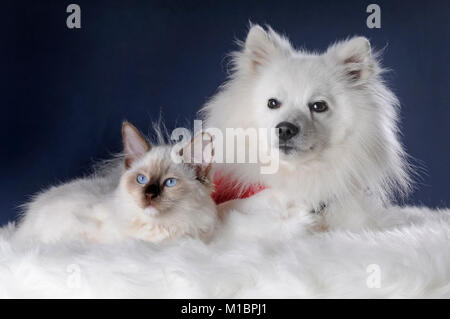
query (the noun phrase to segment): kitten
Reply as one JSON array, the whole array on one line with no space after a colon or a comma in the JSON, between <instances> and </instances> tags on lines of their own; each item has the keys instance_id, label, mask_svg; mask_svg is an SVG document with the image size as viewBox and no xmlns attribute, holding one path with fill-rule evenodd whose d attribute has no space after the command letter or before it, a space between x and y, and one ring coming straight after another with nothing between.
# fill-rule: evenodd
<instances>
[{"instance_id":1,"label":"kitten","mask_svg":"<svg viewBox=\"0 0 450 319\"><path fill-rule=\"evenodd\" d=\"M65 239L81 239L98 242L116 242L129 237L154 242L188 236L206 240L210 238L216 223L216 207L211 197L213 186L208 177L211 162L190 163L194 143L202 142L202 151L209 148L209 152L213 153L211 137L204 134L199 134L179 152L181 163L176 163L171 158L172 145L151 146L136 128L128 122L124 122L122 128L124 151L123 169L119 181L114 181L113 174L80 179L50 189L40 194L27 205L27 209L16 233L16 238L49 242Z\"/></svg>"}]
</instances>

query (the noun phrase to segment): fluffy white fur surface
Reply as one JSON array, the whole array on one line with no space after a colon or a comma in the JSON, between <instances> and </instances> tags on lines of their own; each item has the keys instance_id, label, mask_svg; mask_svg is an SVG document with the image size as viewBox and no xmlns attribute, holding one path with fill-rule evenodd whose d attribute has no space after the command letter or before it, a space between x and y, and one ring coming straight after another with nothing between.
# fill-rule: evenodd
<instances>
[{"instance_id":1,"label":"fluffy white fur surface","mask_svg":"<svg viewBox=\"0 0 450 319\"><path fill-rule=\"evenodd\" d=\"M397 208L385 213L393 217L384 229L355 232L341 230L307 235L296 226L306 221L289 218L275 218L272 209L263 212L259 209L245 213L233 211L227 219L227 227L223 227L213 242L206 244L198 240L186 239L170 244L155 244L134 240L118 245L103 245L91 243L75 243L39 244L20 246L11 238L15 228L12 223L0 230L0 297L5 298L15 297L24 298L42 297L47 298L108 298L112 297L137 298L254 298L267 297L272 298L359 297L450 297L450 212L413 208Z\"/></svg>"}]
</instances>

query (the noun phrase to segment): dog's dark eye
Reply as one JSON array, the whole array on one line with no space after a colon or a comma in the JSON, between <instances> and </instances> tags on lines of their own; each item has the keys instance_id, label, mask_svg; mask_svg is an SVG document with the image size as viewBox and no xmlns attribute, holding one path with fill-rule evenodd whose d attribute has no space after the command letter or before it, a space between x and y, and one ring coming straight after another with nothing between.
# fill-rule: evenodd
<instances>
[{"instance_id":1,"label":"dog's dark eye","mask_svg":"<svg viewBox=\"0 0 450 319\"><path fill-rule=\"evenodd\" d=\"M316 102L310 103L309 107L312 112L316 112L319 113L324 112L328 110L328 106L326 102L320 101Z\"/></svg>"},{"instance_id":2,"label":"dog's dark eye","mask_svg":"<svg viewBox=\"0 0 450 319\"><path fill-rule=\"evenodd\" d=\"M281 102L280 102L276 99L272 98L268 100L268 104L267 106L271 109L276 109L280 107L281 106Z\"/></svg>"}]
</instances>

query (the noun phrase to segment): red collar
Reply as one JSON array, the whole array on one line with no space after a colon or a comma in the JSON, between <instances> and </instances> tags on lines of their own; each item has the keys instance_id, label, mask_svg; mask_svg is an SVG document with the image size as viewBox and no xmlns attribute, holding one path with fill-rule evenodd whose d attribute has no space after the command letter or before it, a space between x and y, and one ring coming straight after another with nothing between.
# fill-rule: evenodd
<instances>
[{"instance_id":1,"label":"red collar","mask_svg":"<svg viewBox=\"0 0 450 319\"><path fill-rule=\"evenodd\" d=\"M253 184L246 186L242 186L237 180L233 179L231 175L223 175L216 172L213 177L213 181L215 186L214 191L211 195L216 204L219 204L230 200L237 199L241 199L250 197L259 192L267 188L266 186L259 184Z\"/></svg>"}]
</instances>

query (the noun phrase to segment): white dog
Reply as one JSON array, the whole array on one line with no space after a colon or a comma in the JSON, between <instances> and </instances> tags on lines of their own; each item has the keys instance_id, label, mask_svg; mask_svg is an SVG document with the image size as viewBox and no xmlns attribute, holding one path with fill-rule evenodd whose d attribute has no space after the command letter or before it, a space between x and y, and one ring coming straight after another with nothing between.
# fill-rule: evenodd
<instances>
[{"instance_id":1,"label":"white dog","mask_svg":"<svg viewBox=\"0 0 450 319\"><path fill-rule=\"evenodd\" d=\"M299 213L317 216L329 226L337 225L352 228L377 225L385 206L389 206L393 199L400 197L407 193L410 187L407 158L398 137L398 101L394 94L386 87L381 76L383 72L368 40L363 37L356 37L334 44L325 52L321 54L295 50L287 39L270 29L266 30L257 25L251 27L242 49L232 55L233 69L230 78L201 111L208 128L218 128L224 132L228 128L274 128L280 137L276 139L259 136L267 148L279 151L280 156L279 169L275 174L260 174L261 164L216 164L214 170L221 175L229 175L241 185L256 183L266 185L269 189L255 196L252 202L264 200L261 206L275 202L281 203L287 215Z\"/></svg>"}]
</instances>

